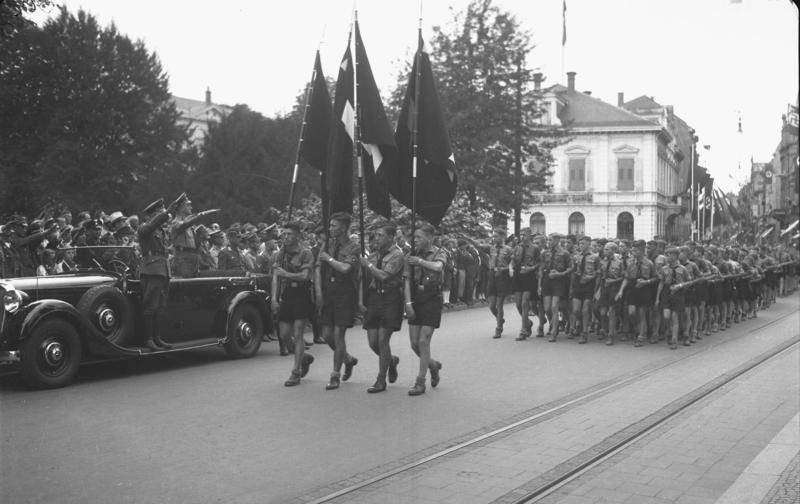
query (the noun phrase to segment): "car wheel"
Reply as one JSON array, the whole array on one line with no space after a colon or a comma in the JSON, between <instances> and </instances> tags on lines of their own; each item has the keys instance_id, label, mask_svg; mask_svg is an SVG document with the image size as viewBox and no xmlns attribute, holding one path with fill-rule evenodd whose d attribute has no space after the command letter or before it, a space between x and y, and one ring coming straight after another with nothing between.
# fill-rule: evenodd
<instances>
[{"instance_id":1,"label":"car wheel","mask_svg":"<svg viewBox=\"0 0 800 504\"><path fill-rule=\"evenodd\" d=\"M55 388L67 385L74 377L78 370L82 354L82 348L81 341L75 328L67 321L60 319L50 319L38 324L32 331L30 337L22 344L21 361L21 374L24 381L30 386L40 388Z\"/></svg>"},{"instance_id":2,"label":"car wheel","mask_svg":"<svg viewBox=\"0 0 800 504\"><path fill-rule=\"evenodd\" d=\"M236 307L234 311L227 329L227 337L228 341L225 345L225 349L230 356L238 358L245 357L251 357L257 353L261 344L263 333L263 326L261 314L255 307L249 304L244 304Z\"/></svg>"},{"instance_id":3,"label":"car wheel","mask_svg":"<svg viewBox=\"0 0 800 504\"><path fill-rule=\"evenodd\" d=\"M120 290L113 286L101 285L92 288L86 291L77 303L76 308L89 322L92 326L105 336L108 341L117 345L124 346L129 343L134 328L133 311L129 301Z\"/></svg>"}]
</instances>

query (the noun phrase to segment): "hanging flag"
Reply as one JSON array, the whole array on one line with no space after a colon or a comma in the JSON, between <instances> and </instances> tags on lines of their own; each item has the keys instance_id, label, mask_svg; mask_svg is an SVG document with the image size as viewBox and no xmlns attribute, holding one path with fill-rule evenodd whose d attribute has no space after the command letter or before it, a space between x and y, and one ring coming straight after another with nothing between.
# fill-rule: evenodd
<instances>
[{"instance_id":1,"label":"hanging flag","mask_svg":"<svg viewBox=\"0 0 800 504\"><path fill-rule=\"evenodd\" d=\"M698 193L697 198L698 208L699 210L703 210L705 206L705 187L702 187Z\"/></svg>"},{"instance_id":2,"label":"hanging flag","mask_svg":"<svg viewBox=\"0 0 800 504\"><path fill-rule=\"evenodd\" d=\"M319 51L317 51L314 66L314 79L312 85L311 95L308 101L308 108L305 119L306 123L303 129L303 135L300 146L300 155L311 167L321 172L325 172L327 157L327 146L331 122L331 101L322 69Z\"/></svg>"},{"instance_id":3,"label":"hanging flag","mask_svg":"<svg viewBox=\"0 0 800 504\"><path fill-rule=\"evenodd\" d=\"M356 49L356 56L358 68L358 98L360 139L364 150L363 157L364 176L368 207L377 213L387 218L391 218L391 208L386 174L391 171L390 165L396 158L397 150L392 130L386 115L378 89L374 79L360 33L358 21L355 21Z\"/></svg>"},{"instance_id":4,"label":"hanging flag","mask_svg":"<svg viewBox=\"0 0 800 504\"><path fill-rule=\"evenodd\" d=\"M396 146L364 48L357 21L355 27L356 56L358 65L358 134L363 148L362 161L368 208L387 218L391 216L391 209L386 178L383 172L389 169L387 165L396 157ZM354 64L349 42L341 63L335 92L333 114L331 120L331 134L328 142L327 179L332 214L339 211L352 213L353 190L353 140L355 136L356 113L353 95Z\"/></svg>"},{"instance_id":5,"label":"hanging flag","mask_svg":"<svg viewBox=\"0 0 800 504\"><path fill-rule=\"evenodd\" d=\"M330 134L327 145L326 182L328 192L330 213L342 212L353 213L353 160L352 156L353 122L354 115L352 102L353 84L353 65L350 47L350 40L340 64L334 98L334 103L329 130Z\"/></svg>"},{"instance_id":6,"label":"hanging flag","mask_svg":"<svg viewBox=\"0 0 800 504\"><path fill-rule=\"evenodd\" d=\"M562 46L566 46L565 45L567 39L566 26L566 0L563 0L562 5Z\"/></svg>"},{"instance_id":7,"label":"hanging flag","mask_svg":"<svg viewBox=\"0 0 800 504\"><path fill-rule=\"evenodd\" d=\"M786 127L787 131L791 134L798 135L799 130L800 116L798 112L798 107L793 105L789 104L786 122Z\"/></svg>"},{"instance_id":8,"label":"hanging flag","mask_svg":"<svg viewBox=\"0 0 800 504\"><path fill-rule=\"evenodd\" d=\"M417 147L418 151L416 213L426 219L435 226L440 223L456 194L457 182L454 157L441 108L429 58L420 39L417 53L411 71L395 134L395 139L398 149L398 162L394 165L396 169L391 178L390 190L395 199L411 210L413 189L412 183L414 114L415 106L417 113ZM418 94L416 87L416 74L419 61L419 89ZM417 94L420 101L415 103Z\"/></svg>"}]
</instances>

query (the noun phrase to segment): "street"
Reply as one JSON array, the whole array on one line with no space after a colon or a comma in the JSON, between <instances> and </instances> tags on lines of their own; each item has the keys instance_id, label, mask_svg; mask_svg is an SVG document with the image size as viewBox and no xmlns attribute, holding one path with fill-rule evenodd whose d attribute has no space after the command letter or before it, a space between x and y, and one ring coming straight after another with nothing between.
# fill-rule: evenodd
<instances>
[{"instance_id":1,"label":"street","mask_svg":"<svg viewBox=\"0 0 800 504\"><path fill-rule=\"evenodd\" d=\"M266 343L254 359L230 360L217 350L172 356L102 363L83 367L73 385L59 390L28 391L14 374L0 378L2 457L1 501L79 503L106 502L239 502L282 503L337 482L354 483L363 472L375 473L447 447L511 421L534 408L646 368L662 367L745 334L781 316L782 339L797 333L798 299L796 294L726 332L712 335L693 347L671 351L664 344L635 348L628 343L608 347L594 338L586 346L562 337L555 345L535 338L522 342L513 341L520 324L511 304L506 306L506 332L501 340L492 340L494 323L485 307L445 314L432 346L433 355L444 363L441 385L418 398L405 394L413 382L418 362L409 347L406 328L393 337L393 352L400 357L399 380L383 394L366 394L377 372L377 359L366 344L365 332L357 327L348 331L348 351L360 359L352 378L336 391L324 391L333 359L330 349L316 344L309 350L317 358L300 387L286 388L282 385L291 368L291 357L279 357L277 343Z\"/></svg>"}]
</instances>

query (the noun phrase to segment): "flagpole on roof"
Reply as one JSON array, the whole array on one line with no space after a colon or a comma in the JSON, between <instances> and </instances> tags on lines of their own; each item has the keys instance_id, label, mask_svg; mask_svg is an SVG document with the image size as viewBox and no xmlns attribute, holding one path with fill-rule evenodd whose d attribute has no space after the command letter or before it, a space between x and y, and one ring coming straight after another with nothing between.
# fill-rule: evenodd
<instances>
[{"instance_id":1,"label":"flagpole on roof","mask_svg":"<svg viewBox=\"0 0 800 504\"><path fill-rule=\"evenodd\" d=\"M358 178L358 186L359 226L359 242L362 255L366 252L365 241L365 234L363 192L363 181L364 177L361 147L359 122L360 109L358 99L358 36L352 38L352 42L354 47L352 51L353 67L353 105L354 111L353 146L353 160ZM358 30L357 8L354 1L353 20L353 25L352 32Z\"/></svg>"}]
</instances>

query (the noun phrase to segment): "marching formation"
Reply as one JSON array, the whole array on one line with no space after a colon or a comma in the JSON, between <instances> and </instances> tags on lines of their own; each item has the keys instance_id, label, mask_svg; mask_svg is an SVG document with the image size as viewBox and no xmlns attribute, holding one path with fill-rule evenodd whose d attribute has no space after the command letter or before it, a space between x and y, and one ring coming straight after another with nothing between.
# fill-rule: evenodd
<instances>
[{"instance_id":1,"label":"marching formation","mask_svg":"<svg viewBox=\"0 0 800 504\"><path fill-rule=\"evenodd\" d=\"M531 235L530 229L523 229L519 245L507 245L503 233L496 236L490 259L492 273L487 294L491 311L497 322L494 338L501 338L505 321L504 300L513 293L522 325L517 341L525 340L533 334L532 314L538 319L536 337L545 337L545 324L548 342L556 342L560 333L585 345L592 331L608 345L631 339L636 347L666 341L673 350L680 343L687 346L707 335L730 328L731 324L757 317L757 312L770 306L777 296L796 290L800 269L797 248L786 245L768 246L726 245L691 241L669 244L663 240L594 240L589 236Z\"/></svg>"}]
</instances>

